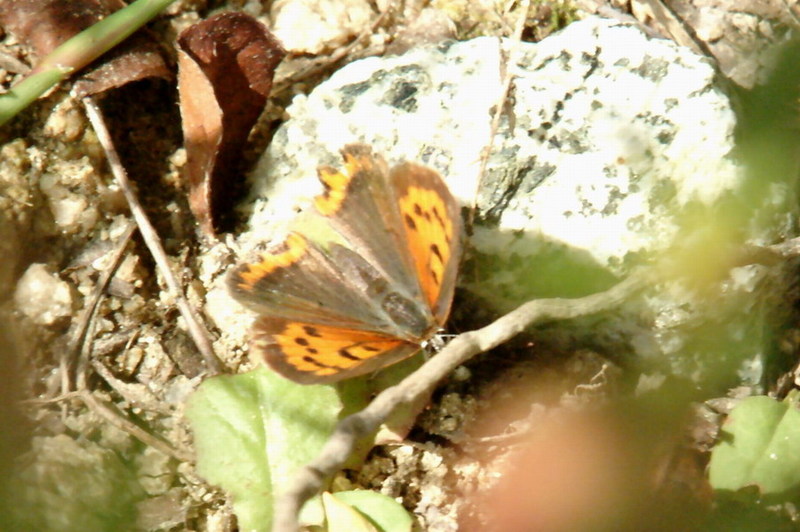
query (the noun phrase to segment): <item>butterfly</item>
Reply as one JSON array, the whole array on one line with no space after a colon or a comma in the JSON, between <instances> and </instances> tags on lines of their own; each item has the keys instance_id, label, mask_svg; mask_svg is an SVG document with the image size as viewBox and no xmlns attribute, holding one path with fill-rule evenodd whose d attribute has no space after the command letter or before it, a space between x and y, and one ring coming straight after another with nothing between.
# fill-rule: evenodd
<instances>
[{"instance_id":1,"label":"butterfly","mask_svg":"<svg viewBox=\"0 0 800 532\"><path fill-rule=\"evenodd\" d=\"M437 172L409 161L389 169L385 161L364 144L349 144L341 150L344 162L342 171L324 165L317 170L324 191L313 200L310 216L324 223L326 238L316 238L299 223L294 225L283 242L263 253L255 260L238 265L228 274L228 288L233 297L259 315L253 326L251 350L282 376L300 383L329 383L373 372L411 356L445 324L450 311L462 248L463 227L458 204Z\"/></svg>"}]
</instances>

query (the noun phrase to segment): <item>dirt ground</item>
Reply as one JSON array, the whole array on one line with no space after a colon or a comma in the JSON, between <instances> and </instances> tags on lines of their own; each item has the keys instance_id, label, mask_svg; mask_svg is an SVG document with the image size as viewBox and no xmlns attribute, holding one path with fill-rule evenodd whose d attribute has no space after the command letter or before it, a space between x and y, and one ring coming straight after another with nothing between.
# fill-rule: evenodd
<instances>
[{"instance_id":1,"label":"dirt ground","mask_svg":"<svg viewBox=\"0 0 800 532\"><path fill-rule=\"evenodd\" d=\"M0 131L0 310L1 317L0 398L0 478L11 478L8 510L28 530L236 530L236 522L224 494L195 474L191 433L182 417L183 402L208 371L174 299L137 231L123 193L109 172L106 158L79 102L66 84L48 93ZM494 483L524 434L532 424L553 423L560 431L526 459L548 456L545 448L577 446L570 429L599 440L609 436L598 427L622 421L609 413L586 414L582 407L602 404L630 386L622 367L591 349L562 353L557 345L538 344L535 360L530 360L531 339L520 339L458 372L438 390L404 443L376 447L362 470L340 474L333 483L339 490L355 486L379 490L402 501L424 530L489 530L479 504L469 499ZM276 73L274 90L243 155L245 168L255 164L293 96L307 93L339 67L354 60L442 38L466 39L481 35L512 35L521 2L353 0L285 2L179 0L149 27L172 67L176 64L174 39L186 27L219 11L240 10L257 17L283 37L289 54ZM225 247L226 232L214 238L200 232L189 206L183 174L186 162L175 80L147 79L107 92L101 102L120 156L190 305L208 326L204 309L208 279L199 273L230 268L235 258ZM660 3L616 2L602 8L590 2L532 1L522 39L536 42L580 16L602 9L633 17L667 37L711 55L724 73L744 88L756 82L769 44L782 38L784 29L798 26L795 13L780 2L713 4L715 17L699 16L695 4L671 3L673 17L652 7ZM691 452L664 466L665 476L689 486L670 501L703 499L702 460ZM21 67L35 62L25 43L7 33L0 35L0 82L6 89L24 74ZM210 328L207 333L227 373L250 368L242 349L228 350L218 340L220 333ZM699 413L694 428L708 420L700 440L714 434L716 418ZM314 20L304 10L325 7L328 19ZM691 32L674 24L675 12L694 25ZM794 335L786 333L787 352L796 353ZM521 386L535 376L541 387Z\"/></svg>"}]
</instances>

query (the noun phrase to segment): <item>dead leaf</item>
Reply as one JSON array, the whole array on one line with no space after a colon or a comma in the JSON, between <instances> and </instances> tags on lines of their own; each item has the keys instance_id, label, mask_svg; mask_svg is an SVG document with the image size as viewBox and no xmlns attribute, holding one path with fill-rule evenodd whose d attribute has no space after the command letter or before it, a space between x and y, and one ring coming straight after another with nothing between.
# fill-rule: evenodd
<instances>
[{"instance_id":1,"label":"dead leaf","mask_svg":"<svg viewBox=\"0 0 800 532\"><path fill-rule=\"evenodd\" d=\"M250 131L263 109L270 91L275 68L286 54L280 43L259 21L243 13L231 12L218 15L191 27L182 33L178 40L179 92L187 159L186 177L189 188L190 205L203 230L212 235L218 229L220 215L231 210L234 196L229 185L241 176L241 153Z\"/></svg>"},{"instance_id":2,"label":"dead leaf","mask_svg":"<svg viewBox=\"0 0 800 532\"><path fill-rule=\"evenodd\" d=\"M38 57L43 58L64 42L125 5L121 0L4 0L0 5L0 24L20 40L32 47ZM73 88L75 95L81 97L100 93L134 81L150 77L170 78L170 73L155 41L145 33L138 32L104 56L102 61L95 67L82 75ZM30 74L38 72L35 67Z\"/></svg>"}]
</instances>

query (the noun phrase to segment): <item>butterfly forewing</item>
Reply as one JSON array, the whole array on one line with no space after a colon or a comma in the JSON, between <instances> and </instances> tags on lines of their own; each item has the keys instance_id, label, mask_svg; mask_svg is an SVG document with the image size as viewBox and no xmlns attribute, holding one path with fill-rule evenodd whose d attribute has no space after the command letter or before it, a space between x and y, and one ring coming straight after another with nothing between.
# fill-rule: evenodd
<instances>
[{"instance_id":1,"label":"butterfly forewing","mask_svg":"<svg viewBox=\"0 0 800 532\"><path fill-rule=\"evenodd\" d=\"M354 144L345 147L342 151L345 163L342 171L322 167L319 175L325 187L325 192L315 200L315 207L319 214L326 217L333 228L347 241L350 248L355 250L384 275L394 289L401 292L404 297L410 300L423 302L412 258L408 254L407 246L395 190L390 181L389 171L383 159L373 155L369 146Z\"/></svg>"},{"instance_id":2,"label":"butterfly forewing","mask_svg":"<svg viewBox=\"0 0 800 532\"><path fill-rule=\"evenodd\" d=\"M347 145L342 151L345 163L342 171L323 166L318 172L325 191L314 200L314 210L337 237L318 241L298 228L282 245L261 254L259 259L235 268L227 280L233 295L262 316L255 322L253 347L273 369L290 379L304 383L331 382L375 371L413 354L445 322L450 308L461 251L462 226L457 204L437 172L408 162L389 171L383 159L373 154L367 145Z\"/></svg>"},{"instance_id":3,"label":"butterfly forewing","mask_svg":"<svg viewBox=\"0 0 800 532\"><path fill-rule=\"evenodd\" d=\"M453 296L461 252L462 225L458 205L447 187L437 173L427 168L411 163L405 163L392 169L391 180L396 190L404 227L406 231L409 254L413 259L417 277L423 293L439 325L443 325L448 316Z\"/></svg>"},{"instance_id":4,"label":"butterfly forewing","mask_svg":"<svg viewBox=\"0 0 800 532\"><path fill-rule=\"evenodd\" d=\"M291 233L283 244L261 254L259 259L242 265L233 270L228 279L229 289L234 296L251 309L263 315L280 316L286 319L351 328L360 328L368 330L384 330L388 319L376 314L364 282L360 282L329 253L300 234Z\"/></svg>"}]
</instances>

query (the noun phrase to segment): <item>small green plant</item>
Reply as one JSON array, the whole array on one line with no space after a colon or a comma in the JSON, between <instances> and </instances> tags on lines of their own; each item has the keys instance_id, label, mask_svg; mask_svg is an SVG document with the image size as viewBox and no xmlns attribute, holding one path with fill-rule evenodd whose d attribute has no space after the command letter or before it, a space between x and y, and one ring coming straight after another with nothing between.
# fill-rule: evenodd
<instances>
[{"instance_id":1,"label":"small green plant","mask_svg":"<svg viewBox=\"0 0 800 532\"><path fill-rule=\"evenodd\" d=\"M158 14L175 0L137 0L126 7L112 14L66 41L56 48L35 67L29 76L0 96L0 125L4 124L29 105L48 90L81 69L124 40Z\"/></svg>"}]
</instances>

